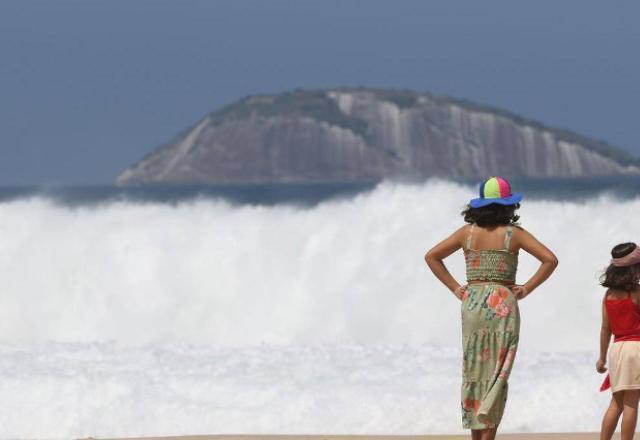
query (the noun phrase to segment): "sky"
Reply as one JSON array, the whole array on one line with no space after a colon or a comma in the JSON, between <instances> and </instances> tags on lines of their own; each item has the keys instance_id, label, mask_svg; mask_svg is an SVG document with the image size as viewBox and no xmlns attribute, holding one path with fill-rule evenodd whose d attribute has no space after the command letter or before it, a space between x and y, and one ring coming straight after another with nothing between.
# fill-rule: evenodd
<instances>
[{"instance_id":1,"label":"sky","mask_svg":"<svg viewBox=\"0 0 640 440\"><path fill-rule=\"evenodd\" d=\"M124 169L207 114L244 96L259 93L277 93L291 89L343 86L368 86L412 89L457 97L503 108L553 126L570 129L626 149L640 156L637 134L640 93L640 25L640 2L581 0L537 0L533 3L508 0L459 1L455 0L107 0L0 0L0 185L34 185L109 184Z\"/></svg>"}]
</instances>

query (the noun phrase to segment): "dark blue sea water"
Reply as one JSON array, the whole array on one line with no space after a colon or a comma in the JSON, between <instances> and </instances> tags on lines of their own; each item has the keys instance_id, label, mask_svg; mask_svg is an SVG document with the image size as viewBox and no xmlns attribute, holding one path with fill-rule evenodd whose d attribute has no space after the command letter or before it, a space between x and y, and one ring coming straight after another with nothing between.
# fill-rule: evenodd
<instances>
[{"instance_id":1,"label":"dark blue sea water","mask_svg":"<svg viewBox=\"0 0 640 440\"><path fill-rule=\"evenodd\" d=\"M266 184L220 185L144 186L120 187L107 185L39 186L0 187L0 202L9 201L22 198L39 197L48 199L60 204L72 206L96 204L115 201L177 203L194 199L220 199L236 204L268 205L289 204L312 206L327 200L337 198L348 198L373 190L377 184L373 182L357 183L297 184ZM511 180L513 190L524 193L527 199L571 200L576 201L583 200L604 193L624 199L633 198L640 195L640 175L620 177L576 178L554 178L550 179L530 178L515 178ZM453 181L468 185L476 185L478 181L470 179L459 179ZM403 182L408 185L419 185L423 182Z\"/></svg>"}]
</instances>

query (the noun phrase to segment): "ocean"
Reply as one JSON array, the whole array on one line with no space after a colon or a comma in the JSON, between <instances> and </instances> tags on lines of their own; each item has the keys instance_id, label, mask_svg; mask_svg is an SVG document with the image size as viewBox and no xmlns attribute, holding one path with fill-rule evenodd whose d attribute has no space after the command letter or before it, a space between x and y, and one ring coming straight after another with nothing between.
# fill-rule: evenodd
<instances>
[{"instance_id":1,"label":"ocean","mask_svg":"<svg viewBox=\"0 0 640 440\"><path fill-rule=\"evenodd\" d=\"M0 188L0 438L65 438L221 433L421 434L460 433L459 389L461 369L459 303L430 273L422 260L425 251L463 224L459 213L478 190L470 181L431 180L422 182L339 185L263 185L165 188L65 187ZM610 248L618 242L639 240L640 178L583 179L579 180L513 180L514 189L526 193L520 212L522 225L558 254L560 265L551 279L520 304L522 317L521 343L510 382L509 403L500 429L510 432L596 431L610 395L597 392L602 377L595 372L602 293L598 278L608 261ZM523 283L536 269L536 260L522 253L518 280ZM446 262L460 280L465 272L460 252Z\"/></svg>"}]
</instances>

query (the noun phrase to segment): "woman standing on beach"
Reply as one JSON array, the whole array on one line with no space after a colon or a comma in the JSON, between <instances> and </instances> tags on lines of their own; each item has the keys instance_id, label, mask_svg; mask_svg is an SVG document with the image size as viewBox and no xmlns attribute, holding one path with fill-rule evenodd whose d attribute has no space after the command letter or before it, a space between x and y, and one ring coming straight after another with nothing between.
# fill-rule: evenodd
<instances>
[{"instance_id":1,"label":"woman standing on beach","mask_svg":"<svg viewBox=\"0 0 640 440\"><path fill-rule=\"evenodd\" d=\"M461 400L463 428L471 430L472 440L493 440L502 417L507 396L508 381L518 345L520 320L517 300L526 297L549 277L557 266L556 256L532 235L516 224L519 217L515 213L522 198L521 194L512 194L508 181L499 177L491 177L480 184L480 198L472 199L463 214L466 224L433 248L425 256L426 263L435 275L462 303L463 366L462 396ZM523 249L541 261L540 267L524 285L515 285L519 249ZM465 256L467 281L466 285L461 285L448 271L442 260L462 248Z\"/></svg>"}]
</instances>

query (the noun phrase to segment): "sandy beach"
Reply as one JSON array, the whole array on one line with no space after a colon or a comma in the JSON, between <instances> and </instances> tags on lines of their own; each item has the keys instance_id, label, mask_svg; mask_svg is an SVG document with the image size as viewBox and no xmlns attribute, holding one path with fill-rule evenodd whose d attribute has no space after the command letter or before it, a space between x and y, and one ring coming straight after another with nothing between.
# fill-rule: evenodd
<instances>
[{"instance_id":1,"label":"sandy beach","mask_svg":"<svg viewBox=\"0 0 640 440\"><path fill-rule=\"evenodd\" d=\"M106 440L274 440L278 439L293 440L465 440L471 438L467 435L435 435L413 436L391 435L276 435L209 435L187 436L147 437L124 439L103 439ZM499 434L497 438L503 440L596 440L600 437L598 433L546 433L544 434ZM615 434L614 439L619 439L619 434ZM637 434L635 438L640 438Z\"/></svg>"}]
</instances>

